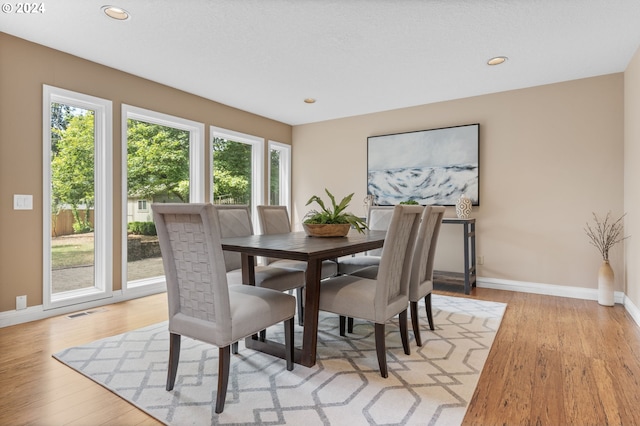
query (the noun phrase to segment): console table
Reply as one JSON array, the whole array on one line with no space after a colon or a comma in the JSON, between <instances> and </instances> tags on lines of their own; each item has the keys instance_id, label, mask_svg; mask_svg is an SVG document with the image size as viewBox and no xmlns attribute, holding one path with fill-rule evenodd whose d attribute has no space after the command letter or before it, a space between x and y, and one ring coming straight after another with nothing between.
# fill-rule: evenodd
<instances>
[{"instance_id":1,"label":"console table","mask_svg":"<svg viewBox=\"0 0 640 426\"><path fill-rule=\"evenodd\" d=\"M443 218L442 223L449 224L462 225L463 229L464 253L464 273L440 271L434 271L433 279L435 284L459 284L462 282L464 285L464 294L470 294L471 288L476 286L476 259L475 236L475 219Z\"/></svg>"}]
</instances>

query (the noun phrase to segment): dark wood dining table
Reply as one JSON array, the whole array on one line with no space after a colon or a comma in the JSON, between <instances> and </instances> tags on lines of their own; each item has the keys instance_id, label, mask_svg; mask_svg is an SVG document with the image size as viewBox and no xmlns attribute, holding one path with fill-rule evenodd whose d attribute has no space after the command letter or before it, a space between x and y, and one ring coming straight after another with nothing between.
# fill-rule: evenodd
<instances>
[{"instance_id":1,"label":"dark wood dining table","mask_svg":"<svg viewBox=\"0 0 640 426\"><path fill-rule=\"evenodd\" d=\"M222 238L222 249L227 251L240 252L242 256L242 266L243 284L255 284L255 257L259 256L307 261L304 307L303 339L301 348L295 347L295 361L302 365L310 367L316 364L316 354L318 327L319 303L322 261L383 247L386 231L366 231L362 234L352 229L346 237L309 237L303 232L293 232L284 234L256 235L242 237ZM254 337L246 340L247 347L284 358L284 349L283 345L268 341L262 341Z\"/></svg>"}]
</instances>

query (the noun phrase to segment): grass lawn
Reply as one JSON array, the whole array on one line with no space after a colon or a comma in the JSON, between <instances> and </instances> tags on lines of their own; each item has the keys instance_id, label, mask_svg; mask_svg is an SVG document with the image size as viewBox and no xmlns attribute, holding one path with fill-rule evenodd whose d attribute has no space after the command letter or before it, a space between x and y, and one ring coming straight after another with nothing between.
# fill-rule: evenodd
<instances>
[{"instance_id":1,"label":"grass lawn","mask_svg":"<svg viewBox=\"0 0 640 426\"><path fill-rule=\"evenodd\" d=\"M52 269L60 269L78 266L94 265L94 245L93 241L85 241L81 242L73 241L69 241L69 244L56 244L51 246Z\"/></svg>"}]
</instances>

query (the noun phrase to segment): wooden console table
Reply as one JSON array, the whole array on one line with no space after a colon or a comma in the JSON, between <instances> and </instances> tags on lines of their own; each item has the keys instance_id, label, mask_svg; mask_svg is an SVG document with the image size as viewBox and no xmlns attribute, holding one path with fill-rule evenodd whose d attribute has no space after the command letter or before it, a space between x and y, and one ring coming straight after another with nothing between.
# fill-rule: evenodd
<instances>
[{"instance_id":1,"label":"wooden console table","mask_svg":"<svg viewBox=\"0 0 640 426\"><path fill-rule=\"evenodd\" d=\"M464 273L440 271L434 271L434 284L457 284L464 283L464 294L470 294L471 288L476 286L476 259L475 236L475 219L443 218L442 224L458 224L463 226L464 254Z\"/></svg>"}]
</instances>

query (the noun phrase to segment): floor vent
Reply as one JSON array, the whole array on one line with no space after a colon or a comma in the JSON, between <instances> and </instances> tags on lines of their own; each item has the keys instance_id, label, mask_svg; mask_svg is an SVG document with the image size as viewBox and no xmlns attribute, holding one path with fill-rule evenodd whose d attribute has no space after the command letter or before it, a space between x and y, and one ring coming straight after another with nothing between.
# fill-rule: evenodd
<instances>
[{"instance_id":1,"label":"floor vent","mask_svg":"<svg viewBox=\"0 0 640 426\"><path fill-rule=\"evenodd\" d=\"M92 314L106 311L106 309L102 308L103 309L98 309L80 312L74 313L67 316L67 318L72 319L85 316Z\"/></svg>"}]
</instances>

